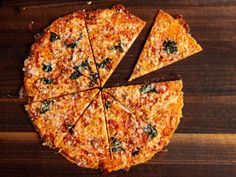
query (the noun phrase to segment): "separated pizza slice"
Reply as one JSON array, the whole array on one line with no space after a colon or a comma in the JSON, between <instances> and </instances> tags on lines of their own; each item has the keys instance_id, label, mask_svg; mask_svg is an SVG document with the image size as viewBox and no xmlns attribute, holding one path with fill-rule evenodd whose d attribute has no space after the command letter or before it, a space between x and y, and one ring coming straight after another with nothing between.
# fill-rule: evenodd
<instances>
[{"instance_id":1,"label":"separated pizza slice","mask_svg":"<svg viewBox=\"0 0 236 177\"><path fill-rule=\"evenodd\" d=\"M81 117L80 117L72 131L71 131L66 135L61 143L59 148L60 148L59 152L66 158L70 161L82 167L93 168L97 169L102 167L105 159L108 158L110 159L110 154L107 133L104 113L104 109L102 103L101 92L93 101L85 111Z\"/></svg>"},{"instance_id":2,"label":"separated pizza slice","mask_svg":"<svg viewBox=\"0 0 236 177\"><path fill-rule=\"evenodd\" d=\"M112 159L105 162L103 167L105 172L109 172L121 169L128 169L132 166L145 162L151 159L156 153L161 151L169 142L172 135L176 129L179 123L181 115L181 106L176 105L172 105L168 109L164 110L161 115L156 114L151 120L145 121L140 117L134 114L113 98L107 93L103 91L103 101L105 109L105 113L107 122L107 126L109 135L110 149L111 149Z\"/></svg>"},{"instance_id":3,"label":"separated pizza slice","mask_svg":"<svg viewBox=\"0 0 236 177\"><path fill-rule=\"evenodd\" d=\"M100 75L101 85L103 86L117 66L128 50L141 31L145 24L145 22L137 17L131 14L121 5L117 5L109 9L98 10L92 11L87 14L86 21L86 25L88 32L92 48L97 66L99 75Z\"/></svg>"},{"instance_id":4,"label":"separated pizza slice","mask_svg":"<svg viewBox=\"0 0 236 177\"><path fill-rule=\"evenodd\" d=\"M172 81L155 83L135 85L124 86L114 87L103 89L108 93L112 95L118 101L144 120L152 122L156 121L153 119L157 119L167 112L173 105L178 111L179 109L178 115L181 115L181 109L183 105L183 100L182 83L181 79L176 81Z\"/></svg>"},{"instance_id":5,"label":"separated pizza slice","mask_svg":"<svg viewBox=\"0 0 236 177\"><path fill-rule=\"evenodd\" d=\"M75 123L80 116L99 91L99 89L90 90L81 92L60 97L45 100L36 102L32 102L25 106L27 112L32 121L34 126L39 133L44 142L44 144L54 148L58 147L63 138L73 127Z\"/></svg>"},{"instance_id":6,"label":"separated pizza slice","mask_svg":"<svg viewBox=\"0 0 236 177\"><path fill-rule=\"evenodd\" d=\"M131 76L128 81L130 81L144 75L185 58L201 51L202 49L201 47L189 33L189 29L186 22L181 18L174 19L172 16L160 10L156 18L153 26L147 40L141 53Z\"/></svg>"},{"instance_id":7,"label":"separated pizza slice","mask_svg":"<svg viewBox=\"0 0 236 177\"><path fill-rule=\"evenodd\" d=\"M95 63L94 59L88 36L87 30L85 26L85 17L83 12L77 11L73 13L60 18L56 20L44 31L44 35L47 36L44 40L44 42L50 42L54 57L61 62L63 62L79 71L84 75L99 83L99 80Z\"/></svg>"}]
</instances>

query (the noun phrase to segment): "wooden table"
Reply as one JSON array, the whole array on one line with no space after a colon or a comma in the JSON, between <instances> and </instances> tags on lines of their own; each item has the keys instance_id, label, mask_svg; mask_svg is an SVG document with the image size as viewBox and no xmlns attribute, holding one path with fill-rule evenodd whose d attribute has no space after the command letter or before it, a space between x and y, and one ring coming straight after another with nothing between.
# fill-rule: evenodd
<instances>
[{"instance_id":1,"label":"wooden table","mask_svg":"<svg viewBox=\"0 0 236 177\"><path fill-rule=\"evenodd\" d=\"M57 177L64 176L75 176L80 177L91 176L95 177L102 176L99 171L80 168L70 163L54 151L41 145L38 136L27 117L24 107L26 100L18 97L18 92L22 85L23 75L22 69L24 61L27 57L30 46L33 42L33 35L41 31L51 23L53 19L71 12L77 9L86 9L105 8L118 3L124 4L130 11L143 19L147 22L146 27L128 52L107 84L107 86L118 84L127 84L127 80L136 61L158 9L163 9L172 14L183 14L190 26L192 35L197 39L205 50L201 53L141 78L132 83L141 83L147 80L167 80L181 77L184 83L185 103L182 122L168 147L168 151L157 155L149 162L132 168L129 172L120 171L104 176L149 177L153 176L171 177L220 176L231 177L236 176L236 0L187 0L179 1L173 0L167 1L157 0L107 1L92 1L91 6L84 1L70 1L65 2L61 0L36 1L12 0L0 2L0 83L0 176L6 177L21 176L25 177L32 176L53 176Z\"/></svg>"}]
</instances>

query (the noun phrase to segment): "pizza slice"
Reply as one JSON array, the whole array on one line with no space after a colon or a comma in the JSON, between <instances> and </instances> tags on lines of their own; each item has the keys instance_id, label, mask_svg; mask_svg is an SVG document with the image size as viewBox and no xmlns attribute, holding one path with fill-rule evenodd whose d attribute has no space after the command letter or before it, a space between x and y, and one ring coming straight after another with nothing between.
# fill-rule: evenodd
<instances>
[{"instance_id":1,"label":"pizza slice","mask_svg":"<svg viewBox=\"0 0 236 177\"><path fill-rule=\"evenodd\" d=\"M124 169L128 170L132 166L145 162L151 159L156 153L161 151L169 142L171 137L176 129L180 121L181 115L181 98L178 104L171 105L168 109L163 110L162 114L158 114L154 115L152 119L145 121L140 117L136 115L131 112L107 93L103 91L103 101L105 109L110 146L112 158L105 162L103 167L105 172L115 171L120 169Z\"/></svg>"},{"instance_id":2,"label":"pizza slice","mask_svg":"<svg viewBox=\"0 0 236 177\"><path fill-rule=\"evenodd\" d=\"M34 102L40 100L58 96L65 94L77 92L99 86L99 77L97 72L95 63L89 41L88 34L86 30L84 16L82 12L78 11L56 20L46 29L44 30L44 34L38 37L35 44L32 45L30 57L25 62L25 66L24 70L25 75L24 84L26 93L29 97L33 97Z\"/></svg>"},{"instance_id":3,"label":"pizza slice","mask_svg":"<svg viewBox=\"0 0 236 177\"><path fill-rule=\"evenodd\" d=\"M25 62L24 74L25 74L24 82L24 86L26 95L34 101L38 101L67 94L81 91L90 89L98 86L94 81L83 75L81 73L78 69L71 67L60 61L55 59L52 52L49 43L43 44L37 44L37 43L32 46L32 53L28 59Z\"/></svg>"},{"instance_id":4,"label":"pizza slice","mask_svg":"<svg viewBox=\"0 0 236 177\"><path fill-rule=\"evenodd\" d=\"M109 9L98 10L92 11L87 14L86 21L86 25L88 32L92 48L97 66L99 75L100 75L101 85L103 86L117 66L128 50L141 31L145 24L145 22L137 17L131 14L121 5L117 5Z\"/></svg>"},{"instance_id":5,"label":"pizza slice","mask_svg":"<svg viewBox=\"0 0 236 177\"><path fill-rule=\"evenodd\" d=\"M77 164L78 166L97 169L102 167L105 159L110 157L109 145L108 142L106 126L104 113L104 109L102 103L101 92L93 101L85 111L81 117L80 117L72 131L69 132L64 138L59 147L60 148L59 152L67 159L73 163Z\"/></svg>"},{"instance_id":6,"label":"pizza slice","mask_svg":"<svg viewBox=\"0 0 236 177\"><path fill-rule=\"evenodd\" d=\"M172 16L160 10L156 18L153 26L147 40L141 53L131 76L128 81L130 81L144 75L185 58L201 51L203 51L201 47L189 33L189 28L186 22L181 18L174 19Z\"/></svg>"},{"instance_id":7,"label":"pizza slice","mask_svg":"<svg viewBox=\"0 0 236 177\"><path fill-rule=\"evenodd\" d=\"M167 112L172 106L176 106L179 111L178 116L181 112L181 109L183 105L183 100L182 83L181 79L176 81L172 81L155 83L135 85L124 86L114 87L103 89L108 93L112 95L118 101L144 120L152 122L156 121L152 119L156 119L163 114Z\"/></svg>"},{"instance_id":8,"label":"pizza slice","mask_svg":"<svg viewBox=\"0 0 236 177\"><path fill-rule=\"evenodd\" d=\"M115 100L108 94L105 92L103 92L103 101L107 123L107 125L110 147L111 155L111 159L107 159L103 167L105 172L109 172L114 171L121 169L125 169L127 170L131 167L131 163L136 157L142 149L146 144L148 139L148 134L143 131L143 128L148 125L148 124L141 120L136 118L134 114L128 110L122 105Z\"/></svg>"},{"instance_id":9,"label":"pizza slice","mask_svg":"<svg viewBox=\"0 0 236 177\"><path fill-rule=\"evenodd\" d=\"M44 144L54 148L58 147L63 138L73 127L75 123L80 116L95 96L99 91L99 89L95 89L86 91L55 98L45 100L36 102L32 102L25 106L27 112L32 121L34 126L39 133L41 138L44 142Z\"/></svg>"},{"instance_id":10,"label":"pizza slice","mask_svg":"<svg viewBox=\"0 0 236 177\"><path fill-rule=\"evenodd\" d=\"M50 43L53 54L56 59L67 64L69 66L79 71L84 75L88 77L97 82L100 81L99 80L95 63L87 32L85 25L85 17L83 12L77 11L73 13L60 18L56 20L44 31L44 35L48 37L43 41Z\"/></svg>"}]
</instances>

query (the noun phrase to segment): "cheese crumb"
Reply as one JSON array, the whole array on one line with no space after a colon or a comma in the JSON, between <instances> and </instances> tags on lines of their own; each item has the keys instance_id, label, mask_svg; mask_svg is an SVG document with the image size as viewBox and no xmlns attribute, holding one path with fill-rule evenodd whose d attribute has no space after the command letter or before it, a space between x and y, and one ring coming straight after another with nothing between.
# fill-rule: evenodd
<instances>
[{"instance_id":1,"label":"cheese crumb","mask_svg":"<svg viewBox=\"0 0 236 177\"><path fill-rule=\"evenodd\" d=\"M92 4L92 1L87 1L87 4L90 5Z\"/></svg>"}]
</instances>

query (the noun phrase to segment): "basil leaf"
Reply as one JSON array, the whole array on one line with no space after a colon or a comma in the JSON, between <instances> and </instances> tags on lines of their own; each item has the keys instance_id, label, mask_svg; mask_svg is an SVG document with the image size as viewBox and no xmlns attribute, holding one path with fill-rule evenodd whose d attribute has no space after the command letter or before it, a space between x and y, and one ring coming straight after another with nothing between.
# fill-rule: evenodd
<instances>
[{"instance_id":1,"label":"basil leaf","mask_svg":"<svg viewBox=\"0 0 236 177\"><path fill-rule=\"evenodd\" d=\"M73 50L76 46L77 48L77 45L79 42L83 37L83 33L80 33L80 35L78 39L73 42L74 43L69 44L65 42L64 41L64 45L68 48L72 48Z\"/></svg>"},{"instance_id":2,"label":"basil leaf","mask_svg":"<svg viewBox=\"0 0 236 177\"><path fill-rule=\"evenodd\" d=\"M167 52L165 53L171 54L176 53L178 51L177 44L175 41L171 40L166 40L163 42L164 50Z\"/></svg>"},{"instance_id":3,"label":"basil leaf","mask_svg":"<svg viewBox=\"0 0 236 177\"><path fill-rule=\"evenodd\" d=\"M140 150L139 146L138 148L137 146L132 153L132 155L133 157L139 154Z\"/></svg>"},{"instance_id":4,"label":"basil leaf","mask_svg":"<svg viewBox=\"0 0 236 177\"><path fill-rule=\"evenodd\" d=\"M53 103L53 100L44 100L41 105L40 110L40 114L43 114L49 111L50 107L50 104Z\"/></svg>"},{"instance_id":5,"label":"basil leaf","mask_svg":"<svg viewBox=\"0 0 236 177\"><path fill-rule=\"evenodd\" d=\"M105 58L101 63L97 63L97 66L100 68L105 68L107 65L109 63L113 60L109 58Z\"/></svg>"},{"instance_id":6,"label":"basil leaf","mask_svg":"<svg viewBox=\"0 0 236 177\"><path fill-rule=\"evenodd\" d=\"M61 38L55 33L53 32L50 32L50 36L49 41L52 42L56 41L57 40Z\"/></svg>"},{"instance_id":7,"label":"basil leaf","mask_svg":"<svg viewBox=\"0 0 236 177\"><path fill-rule=\"evenodd\" d=\"M71 134L75 133L74 132L74 129L75 125L67 125L68 132Z\"/></svg>"},{"instance_id":8,"label":"basil leaf","mask_svg":"<svg viewBox=\"0 0 236 177\"><path fill-rule=\"evenodd\" d=\"M111 137L112 152L118 152L125 151L125 150L122 146L121 142L115 138L113 137Z\"/></svg>"},{"instance_id":9,"label":"basil leaf","mask_svg":"<svg viewBox=\"0 0 236 177\"><path fill-rule=\"evenodd\" d=\"M90 76L91 80L95 81L96 82L99 78L99 77L98 73L90 73Z\"/></svg>"},{"instance_id":10,"label":"basil leaf","mask_svg":"<svg viewBox=\"0 0 236 177\"><path fill-rule=\"evenodd\" d=\"M49 64L43 64L43 69L42 67L43 71L47 72L51 72L52 71L52 67L50 62Z\"/></svg>"},{"instance_id":11,"label":"basil leaf","mask_svg":"<svg viewBox=\"0 0 236 177\"><path fill-rule=\"evenodd\" d=\"M108 50L116 50L120 52L124 52L123 46L124 46L123 42L121 41L119 41L117 45L111 46L108 47Z\"/></svg>"},{"instance_id":12,"label":"basil leaf","mask_svg":"<svg viewBox=\"0 0 236 177\"><path fill-rule=\"evenodd\" d=\"M156 137L158 133L155 127L154 127L150 124L146 125L144 128L144 132L148 134L148 136L152 139Z\"/></svg>"},{"instance_id":13,"label":"basil leaf","mask_svg":"<svg viewBox=\"0 0 236 177\"><path fill-rule=\"evenodd\" d=\"M42 78L43 84L52 84L53 82L53 80L51 79L44 78L43 79Z\"/></svg>"},{"instance_id":14,"label":"basil leaf","mask_svg":"<svg viewBox=\"0 0 236 177\"><path fill-rule=\"evenodd\" d=\"M79 77L83 75L79 72L81 71L76 70L71 74L70 79L75 80Z\"/></svg>"},{"instance_id":15,"label":"basil leaf","mask_svg":"<svg viewBox=\"0 0 236 177\"><path fill-rule=\"evenodd\" d=\"M156 92L155 87L151 84L147 85L144 85L144 86L140 88L140 93L142 94Z\"/></svg>"},{"instance_id":16,"label":"basil leaf","mask_svg":"<svg viewBox=\"0 0 236 177\"><path fill-rule=\"evenodd\" d=\"M108 109L112 106L111 105L109 101L105 101L105 104L104 105L106 109Z\"/></svg>"},{"instance_id":17,"label":"basil leaf","mask_svg":"<svg viewBox=\"0 0 236 177\"><path fill-rule=\"evenodd\" d=\"M89 83L89 87L91 87L95 85L95 82L91 80Z\"/></svg>"},{"instance_id":18,"label":"basil leaf","mask_svg":"<svg viewBox=\"0 0 236 177\"><path fill-rule=\"evenodd\" d=\"M83 61L82 62L80 65L80 67L85 68L89 66L89 64L88 59L86 59Z\"/></svg>"}]
</instances>

